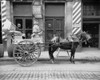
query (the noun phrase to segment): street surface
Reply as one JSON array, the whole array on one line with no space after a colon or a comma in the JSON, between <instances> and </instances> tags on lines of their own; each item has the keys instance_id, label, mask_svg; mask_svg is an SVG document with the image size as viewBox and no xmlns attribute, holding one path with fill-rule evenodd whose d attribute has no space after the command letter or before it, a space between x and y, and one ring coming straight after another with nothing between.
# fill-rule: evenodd
<instances>
[{"instance_id":1,"label":"street surface","mask_svg":"<svg viewBox=\"0 0 100 80\"><path fill-rule=\"evenodd\" d=\"M48 52L46 51L41 53L41 55L39 59L36 63L29 67L23 67L16 63L13 58L9 58L5 57L4 58L0 58L0 80L100 80L100 50L96 49L86 49L80 52L76 52L75 59L76 60L75 64L70 63L68 54L66 54L66 51L61 51L57 57L57 52L54 53L54 55L56 59L54 64L51 63L49 59Z\"/></svg>"}]
</instances>

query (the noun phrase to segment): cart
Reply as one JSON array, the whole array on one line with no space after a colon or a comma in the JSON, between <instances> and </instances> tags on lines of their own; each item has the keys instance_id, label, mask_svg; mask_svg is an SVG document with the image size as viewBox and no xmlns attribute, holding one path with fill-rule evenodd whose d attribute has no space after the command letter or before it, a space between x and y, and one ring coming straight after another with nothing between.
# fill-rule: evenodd
<instances>
[{"instance_id":1,"label":"cart","mask_svg":"<svg viewBox=\"0 0 100 80\"><path fill-rule=\"evenodd\" d=\"M14 44L13 55L14 58L17 63L22 66L30 66L34 64L38 59L41 53L41 50L40 43L36 43L32 41L34 40L30 39L23 39L21 34L19 34L21 33L17 31L17 33L16 31L10 33L14 33L13 34L12 42L13 40L12 44Z\"/></svg>"},{"instance_id":2,"label":"cart","mask_svg":"<svg viewBox=\"0 0 100 80\"><path fill-rule=\"evenodd\" d=\"M12 42L13 40L12 44L14 44L13 52L13 56L16 62L20 65L25 67L33 65L39 58L41 54L41 47L46 47L47 48L49 43L42 43L36 42L32 39L23 39L22 37L22 33L21 33L18 31L14 31L10 32L10 35L13 35ZM68 56L69 54L67 50ZM58 52L57 57L59 53L60 52Z\"/></svg>"}]
</instances>

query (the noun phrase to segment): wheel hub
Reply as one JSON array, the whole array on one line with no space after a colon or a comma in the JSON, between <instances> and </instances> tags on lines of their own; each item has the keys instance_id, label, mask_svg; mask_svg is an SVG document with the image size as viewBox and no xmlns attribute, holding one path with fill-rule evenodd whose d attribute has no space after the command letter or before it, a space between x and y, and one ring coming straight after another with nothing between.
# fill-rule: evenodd
<instances>
[{"instance_id":1,"label":"wheel hub","mask_svg":"<svg viewBox=\"0 0 100 80\"><path fill-rule=\"evenodd\" d=\"M27 56L28 55L28 51L24 51L24 56Z\"/></svg>"}]
</instances>

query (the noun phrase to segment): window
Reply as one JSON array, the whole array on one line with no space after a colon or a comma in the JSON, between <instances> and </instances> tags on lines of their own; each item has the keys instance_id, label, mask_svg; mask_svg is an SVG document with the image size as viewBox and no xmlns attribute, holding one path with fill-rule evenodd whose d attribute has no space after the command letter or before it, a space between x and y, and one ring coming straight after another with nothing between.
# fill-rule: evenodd
<instances>
[{"instance_id":1,"label":"window","mask_svg":"<svg viewBox=\"0 0 100 80\"><path fill-rule=\"evenodd\" d=\"M86 16L100 16L100 4L99 6L100 2L86 2L84 3L83 4L83 15Z\"/></svg>"},{"instance_id":2,"label":"window","mask_svg":"<svg viewBox=\"0 0 100 80\"><path fill-rule=\"evenodd\" d=\"M32 18L22 17L17 17L15 18L16 30L17 30L22 32L26 34L25 35L27 39L30 38L31 38L32 30Z\"/></svg>"}]
</instances>

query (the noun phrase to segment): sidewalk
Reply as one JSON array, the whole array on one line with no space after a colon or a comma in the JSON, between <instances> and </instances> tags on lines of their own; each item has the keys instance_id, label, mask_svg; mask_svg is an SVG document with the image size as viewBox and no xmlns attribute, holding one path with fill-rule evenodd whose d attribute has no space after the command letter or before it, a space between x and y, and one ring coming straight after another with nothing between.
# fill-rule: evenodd
<instances>
[{"instance_id":1,"label":"sidewalk","mask_svg":"<svg viewBox=\"0 0 100 80\"><path fill-rule=\"evenodd\" d=\"M83 48L80 52L76 52L75 55L75 59L78 60L100 60L100 50L95 48ZM55 59L63 59L63 61L66 57L70 57L70 51L68 56L68 53L65 51L61 50L60 52L56 51L54 54ZM44 60L49 59L49 56L48 51L42 51L40 56L38 60L43 60L46 59ZM6 51L4 54L4 57L0 58L0 61L10 61L15 59L12 57L8 57L8 53Z\"/></svg>"}]
</instances>

